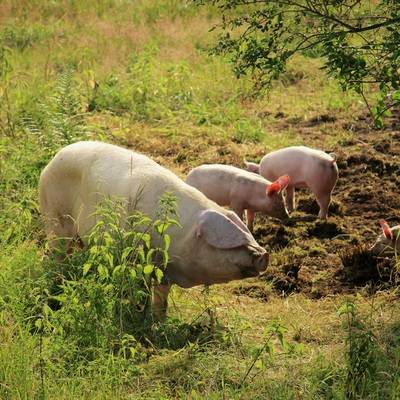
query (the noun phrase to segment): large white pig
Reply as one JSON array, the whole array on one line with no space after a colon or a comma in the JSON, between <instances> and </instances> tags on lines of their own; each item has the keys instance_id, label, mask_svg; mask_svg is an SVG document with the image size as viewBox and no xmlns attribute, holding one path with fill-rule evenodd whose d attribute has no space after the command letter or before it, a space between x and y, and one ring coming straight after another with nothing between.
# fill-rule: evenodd
<instances>
[{"instance_id":1,"label":"large white pig","mask_svg":"<svg viewBox=\"0 0 400 400\"><path fill-rule=\"evenodd\" d=\"M254 212L259 211L271 216L281 219L287 218L288 214L282 192L286 188L289 183L289 176L282 176L272 183L260 176L233 166L217 164L209 164L197 167L191 170L186 179L187 183L199 190L209 198L222 206L230 206L242 220L245 209L247 213L247 221L249 229L253 230Z\"/></svg>"},{"instance_id":2,"label":"large white pig","mask_svg":"<svg viewBox=\"0 0 400 400\"><path fill-rule=\"evenodd\" d=\"M267 268L268 256L265 250L259 246L244 224L235 214L224 209L205 197L202 193L185 183L173 173L144 155L113 145L90 141L80 142L67 146L57 153L40 175L40 209L45 217L48 239L80 237L85 243L85 237L94 225L95 221L94 211L99 203L106 197L116 197L125 199L127 213L138 210L153 218L156 216L159 199L167 190L177 198L179 220L182 227L171 227L169 231L171 241L169 253L170 261L165 272L166 282L155 290L154 301L155 313L161 317L166 313L168 291L173 283L186 288L196 285L217 283L254 276ZM152 239L157 240L157 235Z\"/></svg>"},{"instance_id":3,"label":"large white pig","mask_svg":"<svg viewBox=\"0 0 400 400\"><path fill-rule=\"evenodd\" d=\"M334 153L328 154L322 151L303 146L295 146L285 148L269 153L262 158L259 164L246 162L246 167L248 171L258 173L265 178L269 180L275 180L280 176L286 174L290 176L290 182L286 190L286 200L289 213L295 209L295 188L309 188L315 196L320 209L318 216L322 219L326 219L328 214L328 209L331 199L331 194L336 184L338 177L338 168L336 162L336 156Z\"/></svg>"},{"instance_id":4,"label":"large white pig","mask_svg":"<svg viewBox=\"0 0 400 400\"><path fill-rule=\"evenodd\" d=\"M382 232L379 236L374 244L371 249L372 253L376 255L389 255L395 253L399 254L400 250L400 225L395 226L391 228L388 223L382 218L379 222L382 228Z\"/></svg>"}]
</instances>

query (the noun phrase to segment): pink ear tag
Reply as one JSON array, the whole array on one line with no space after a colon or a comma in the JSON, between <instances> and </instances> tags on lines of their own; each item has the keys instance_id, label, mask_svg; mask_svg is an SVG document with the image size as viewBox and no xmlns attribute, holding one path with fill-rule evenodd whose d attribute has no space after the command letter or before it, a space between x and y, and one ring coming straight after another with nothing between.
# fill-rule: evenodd
<instances>
[{"instance_id":1,"label":"pink ear tag","mask_svg":"<svg viewBox=\"0 0 400 400\"><path fill-rule=\"evenodd\" d=\"M279 193L281 189L281 186L279 182L277 181L276 181L267 186L266 191L267 195L271 196L272 195L276 193Z\"/></svg>"}]
</instances>

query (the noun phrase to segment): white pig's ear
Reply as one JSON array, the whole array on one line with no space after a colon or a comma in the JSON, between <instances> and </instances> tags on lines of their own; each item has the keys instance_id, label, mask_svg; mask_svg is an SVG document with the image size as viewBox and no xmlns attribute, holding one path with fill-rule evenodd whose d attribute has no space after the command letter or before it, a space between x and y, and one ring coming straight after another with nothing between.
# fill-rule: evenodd
<instances>
[{"instance_id":1,"label":"white pig's ear","mask_svg":"<svg viewBox=\"0 0 400 400\"><path fill-rule=\"evenodd\" d=\"M289 185L290 181L290 179L288 175L284 175L280 177L275 181L266 187L266 194L270 196L276 193L280 193L283 190Z\"/></svg>"},{"instance_id":2,"label":"white pig's ear","mask_svg":"<svg viewBox=\"0 0 400 400\"><path fill-rule=\"evenodd\" d=\"M384 235L387 239L392 240L393 240L393 233L389 225L384 219L380 219L379 222L380 225L382 229Z\"/></svg>"},{"instance_id":3,"label":"white pig's ear","mask_svg":"<svg viewBox=\"0 0 400 400\"><path fill-rule=\"evenodd\" d=\"M248 228L238 216L235 212L231 211L228 211L227 217L232 221L242 230L247 233L251 235L251 233Z\"/></svg>"},{"instance_id":4,"label":"white pig's ear","mask_svg":"<svg viewBox=\"0 0 400 400\"><path fill-rule=\"evenodd\" d=\"M250 243L250 239L246 233L242 230L233 222L222 214L213 210L209 209L199 213L198 222L196 233L198 237L203 237L208 244L219 249L228 249L240 247Z\"/></svg>"}]
</instances>

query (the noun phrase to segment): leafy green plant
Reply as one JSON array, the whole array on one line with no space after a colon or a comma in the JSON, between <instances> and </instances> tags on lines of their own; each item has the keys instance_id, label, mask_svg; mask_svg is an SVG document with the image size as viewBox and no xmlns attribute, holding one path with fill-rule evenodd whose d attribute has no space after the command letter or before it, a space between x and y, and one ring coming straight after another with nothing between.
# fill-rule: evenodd
<instances>
[{"instance_id":1,"label":"leafy green plant","mask_svg":"<svg viewBox=\"0 0 400 400\"><path fill-rule=\"evenodd\" d=\"M88 98L88 111L90 112L99 111L97 112L105 111L109 111L117 115L121 115L124 113L129 111L131 106L131 99L128 87L122 83L120 79L112 73L99 82L92 80L91 89Z\"/></svg>"},{"instance_id":2,"label":"leafy green plant","mask_svg":"<svg viewBox=\"0 0 400 400\"><path fill-rule=\"evenodd\" d=\"M4 45L0 42L0 133L4 135L13 136L15 135L15 123L13 114L13 110L9 93L10 87L10 75L12 71L12 66L10 62L10 52L9 48Z\"/></svg>"},{"instance_id":3,"label":"leafy green plant","mask_svg":"<svg viewBox=\"0 0 400 400\"><path fill-rule=\"evenodd\" d=\"M132 100L132 110L134 118L140 120L158 119L168 114L168 108L165 102L167 95L166 78L158 75L157 70L155 56L158 52L158 48L153 45L149 45L141 55L134 54L132 55L130 64L128 69Z\"/></svg>"},{"instance_id":4,"label":"leafy green plant","mask_svg":"<svg viewBox=\"0 0 400 400\"><path fill-rule=\"evenodd\" d=\"M160 201L160 206L157 218L153 221L148 217L138 212L126 216L126 205L118 199L105 199L96 210L95 217L97 221L87 238L87 246L83 249L78 249L66 255L65 241L61 241L54 254L45 260L45 272L37 281L36 285L26 292L27 299L25 303L26 321L31 330L43 336L43 344L47 357L58 357L64 365L74 365L84 370L104 359L105 355L113 354L122 360L133 359L137 361L146 359L147 353L141 342L146 343L145 339L155 322L151 310L152 288L164 280L164 271L169 260L168 255L170 240L168 230L172 225L180 225L176 219L176 200L170 195L166 194ZM126 363L126 368L130 368L130 364Z\"/></svg>"},{"instance_id":5,"label":"leafy green plant","mask_svg":"<svg viewBox=\"0 0 400 400\"><path fill-rule=\"evenodd\" d=\"M263 341L262 345L255 348L253 352L253 359L241 381L239 386L243 386L251 371L255 368L261 369L265 366L269 366L274 360L275 352L273 339L277 340L280 346L284 352L290 355L293 355L302 351L302 346L299 344L291 344L286 340L285 335L288 329L282 325L278 320L272 320L267 325L263 333Z\"/></svg>"},{"instance_id":6,"label":"leafy green plant","mask_svg":"<svg viewBox=\"0 0 400 400\"><path fill-rule=\"evenodd\" d=\"M57 147L71 143L79 139L83 135L82 112L80 101L75 89L73 79L73 69L67 66L59 77L53 96L51 98L50 108L46 110L47 114L48 130L51 134L46 136L52 140Z\"/></svg>"},{"instance_id":7,"label":"leafy green plant","mask_svg":"<svg viewBox=\"0 0 400 400\"><path fill-rule=\"evenodd\" d=\"M73 69L67 65L59 76L51 95L41 101L35 114L25 113L23 109L20 116L21 124L30 134L36 135L48 153L52 154L61 147L67 145L84 138L85 131L84 114L79 94L74 79L74 74Z\"/></svg>"},{"instance_id":8,"label":"leafy green plant","mask_svg":"<svg viewBox=\"0 0 400 400\"><path fill-rule=\"evenodd\" d=\"M48 35L48 31L45 27L41 25L27 26L17 26L7 25L0 32L0 43L10 48L16 49L20 51L23 51Z\"/></svg>"},{"instance_id":9,"label":"leafy green plant","mask_svg":"<svg viewBox=\"0 0 400 400\"><path fill-rule=\"evenodd\" d=\"M339 314L345 316L346 320L347 335L346 340L347 345L346 360L346 371L347 375L345 383L346 393L346 398L353 399L365 398L368 392L368 388L374 381L378 366L377 360L380 353L376 338L372 331L358 318L355 304L347 301L339 310Z\"/></svg>"},{"instance_id":10,"label":"leafy green plant","mask_svg":"<svg viewBox=\"0 0 400 400\"><path fill-rule=\"evenodd\" d=\"M170 242L168 231L171 226L178 225L175 199L167 194L161 200L157 216L154 221L138 212L126 218L126 209L121 201L106 199L96 212L97 223L87 239L87 247L66 254L60 243L60 248L43 258L34 243L25 237L25 232L15 232L16 238L1 241L0 262L2 266L0 277L0 319L3 329L3 321L10 319L13 340L7 338L7 345L21 347L21 341L32 357L26 357L13 351L15 358L10 368L6 368L7 362L6 351L0 351L1 366L0 377L8 384L0 385L0 395L9 396L15 391L35 393L38 398L48 398L49 379L78 377L99 376L110 385L123 385L139 373L140 369L137 363L146 359L153 351L146 337L152 336L155 324L149 306L152 294L151 287L162 281L165 267L168 262L168 250ZM18 381L9 369L26 370ZM3 341L6 330L0 329L0 336ZM17 384L17 388L9 387L10 382ZM36 365L30 369L25 362ZM25 227L29 231L36 232L30 227ZM11 213L8 208L3 212Z\"/></svg>"},{"instance_id":11,"label":"leafy green plant","mask_svg":"<svg viewBox=\"0 0 400 400\"><path fill-rule=\"evenodd\" d=\"M234 123L232 138L234 142L241 143L259 143L262 139L265 134L261 126L260 121L253 121L245 119L239 119Z\"/></svg>"}]
</instances>

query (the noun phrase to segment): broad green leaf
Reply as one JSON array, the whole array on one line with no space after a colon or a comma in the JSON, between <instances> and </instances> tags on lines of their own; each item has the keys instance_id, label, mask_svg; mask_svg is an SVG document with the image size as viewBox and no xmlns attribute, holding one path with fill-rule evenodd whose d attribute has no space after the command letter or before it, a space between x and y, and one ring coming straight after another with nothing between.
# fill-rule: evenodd
<instances>
[{"instance_id":1,"label":"broad green leaf","mask_svg":"<svg viewBox=\"0 0 400 400\"><path fill-rule=\"evenodd\" d=\"M100 264L97 268L98 273L101 279L105 279L109 277L109 273L107 268Z\"/></svg>"},{"instance_id":2,"label":"broad green leaf","mask_svg":"<svg viewBox=\"0 0 400 400\"><path fill-rule=\"evenodd\" d=\"M86 276L90 269L92 265L92 264L89 263L85 263L83 267L83 276Z\"/></svg>"},{"instance_id":3,"label":"broad green leaf","mask_svg":"<svg viewBox=\"0 0 400 400\"><path fill-rule=\"evenodd\" d=\"M142 236L142 240L144 241L145 245L146 248L149 249L151 248L151 238L149 234L145 233Z\"/></svg>"},{"instance_id":4,"label":"broad green leaf","mask_svg":"<svg viewBox=\"0 0 400 400\"><path fill-rule=\"evenodd\" d=\"M153 272L154 268L154 265L150 264L148 264L144 267L143 271L145 275L149 275Z\"/></svg>"},{"instance_id":5,"label":"broad green leaf","mask_svg":"<svg viewBox=\"0 0 400 400\"><path fill-rule=\"evenodd\" d=\"M163 271L159 268L156 268L155 273L156 278L158 283L161 283L162 279L163 279L164 275Z\"/></svg>"},{"instance_id":6,"label":"broad green leaf","mask_svg":"<svg viewBox=\"0 0 400 400\"><path fill-rule=\"evenodd\" d=\"M106 260L107 260L110 267L112 268L114 264L114 258L112 254L110 253L106 253L105 256Z\"/></svg>"},{"instance_id":7,"label":"broad green leaf","mask_svg":"<svg viewBox=\"0 0 400 400\"><path fill-rule=\"evenodd\" d=\"M164 247L167 252L169 249L171 240L169 235L167 234L165 234L164 237Z\"/></svg>"},{"instance_id":8,"label":"broad green leaf","mask_svg":"<svg viewBox=\"0 0 400 400\"><path fill-rule=\"evenodd\" d=\"M118 265L113 269L112 274L113 277L117 276L120 272L124 272L122 270L122 266L120 265Z\"/></svg>"},{"instance_id":9,"label":"broad green leaf","mask_svg":"<svg viewBox=\"0 0 400 400\"><path fill-rule=\"evenodd\" d=\"M147 264L151 264L152 262L152 257L155 251L155 249L150 249L147 254L146 256L146 260Z\"/></svg>"},{"instance_id":10,"label":"broad green leaf","mask_svg":"<svg viewBox=\"0 0 400 400\"><path fill-rule=\"evenodd\" d=\"M122 262L125 262L128 257L129 257L131 252L132 252L132 248L130 247L128 247L124 249L122 255Z\"/></svg>"}]
</instances>

